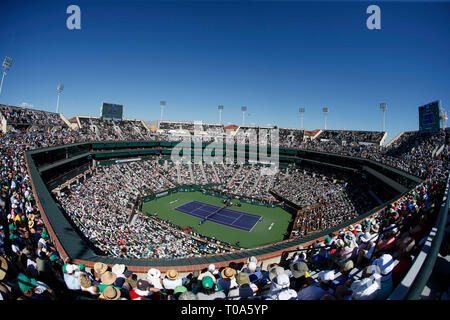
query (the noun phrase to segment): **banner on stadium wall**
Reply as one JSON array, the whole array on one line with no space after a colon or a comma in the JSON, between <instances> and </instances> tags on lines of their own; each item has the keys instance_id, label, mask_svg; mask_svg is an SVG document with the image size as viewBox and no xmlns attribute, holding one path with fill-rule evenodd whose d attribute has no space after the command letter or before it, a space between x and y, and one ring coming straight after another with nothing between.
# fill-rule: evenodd
<instances>
[{"instance_id":1,"label":"banner on stadium wall","mask_svg":"<svg viewBox=\"0 0 450 320\"><path fill-rule=\"evenodd\" d=\"M440 130L440 121L439 116L441 104L441 100L438 100L422 106L418 107L419 113L419 131L427 131L432 132Z\"/></svg>"}]
</instances>

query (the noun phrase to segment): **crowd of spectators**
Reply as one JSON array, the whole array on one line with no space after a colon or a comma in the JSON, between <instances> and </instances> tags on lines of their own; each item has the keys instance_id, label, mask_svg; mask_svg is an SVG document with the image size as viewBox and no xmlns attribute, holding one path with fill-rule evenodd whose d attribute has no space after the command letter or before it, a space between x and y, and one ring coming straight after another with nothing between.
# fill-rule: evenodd
<instances>
[{"instance_id":1,"label":"crowd of spectators","mask_svg":"<svg viewBox=\"0 0 450 320\"><path fill-rule=\"evenodd\" d=\"M93 175L81 183L73 186L68 190L60 193L56 198L68 215L94 246L111 256L127 258L151 258L156 259L166 258L170 259L184 257L192 257L207 254L223 252L220 246L199 239L198 235L194 236L156 222L152 219L143 215L138 215L134 223L130 223L132 209L131 205L135 202L137 194L141 196L145 183L139 191L139 185L133 183L139 176L133 170L152 166L145 163L124 164L98 167ZM167 180L162 180L163 184L148 184L154 192L158 192L170 186ZM142 171L141 180L151 179L153 171Z\"/></svg>"},{"instance_id":2,"label":"crowd of spectators","mask_svg":"<svg viewBox=\"0 0 450 320\"><path fill-rule=\"evenodd\" d=\"M412 265L414 258L423 246L436 218L445 185L444 176L438 176L424 182L383 210L357 224L329 234L320 241L314 241L307 246L299 246L297 250L283 254L279 262L265 264L252 255L243 262L234 260L218 269L214 263L202 269L183 274L174 268L162 273L158 268L149 268L146 273L137 274L122 264L107 265L98 261L91 269L82 263L75 264L70 259L62 260L47 241L48 235L43 229L40 234L37 247L16 245L14 255L1 255L0 296L4 300L205 300L386 300L400 283ZM11 223L20 233L22 228L17 220Z\"/></svg>"},{"instance_id":3,"label":"crowd of spectators","mask_svg":"<svg viewBox=\"0 0 450 320\"><path fill-rule=\"evenodd\" d=\"M355 143L372 143L378 145L380 145L382 139L385 133L386 132L368 131L363 131L341 130L323 130L316 139L321 140L321 139L332 140L343 142L344 140L346 144Z\"/></svg>"},{"instance_id":4,"label":"crowd of spectators","mask_svg":"<svg viewBox=\"0 0 450 320\"><path fill-rule=\"evenodd\" d=\"M448 170L448 144L438 157L433 156L436 150L448 141L448 131L440 134L411 133L403 136L387 149L368 147L357 149L332 144L312 143L312 148L373 159L415 174L426 180L390 206L362 223L340 230L305 248L300 248L295 255L263 268L253 256L246 264L234 262L217 270L212 266L206 270L197 270L183 277L177 270L169 270L164 275L153 267L143 279L123 265L115 265L111 268L99 262L91 269L82 264L74 264L69 260L63 261L55 248L33 194L25 160L25 151L33 149L93 140L141 139L135 124L122 131L123 122L104 124L100 119L88 123L100 129L94 134L63 128L32 133L24 133L13 129L8 134L0 133L0 298L4 300L18 300L100 299L105 300L130 299L174 300L207 299L260 299L265 300L304 299L386 299L410 268L414 256L423 245L437 215ZM59 200L73 220L97 246L109 254L125 258L173 258L225 252L223 246L203 240L196 234L188 234L160 221L139 215L133 224L128 223L130 204L135 196L144 192L147 185L154 191L176 185L169 177L179 177L177 169L171 162L128 163L122 167L99 167L97 172L80 184L73 186L68 194L62 194ZM275 178L262 181L262 175L244 166L218 165L213 169L205 169L213 176L221 172L218 179L239 181L234 187L252 190L278 182ZM38 124L45 127L60 123L58 114L2 106L2 115L11 123ZM152 179L145 180L139 173L153 173ZM186 181L192 175L188 166L183 176ZM325 222L323 226L328 227L339 221ZM302 144L301 148L310 148L310 144ZM286 178L298 172L291 170Z\"/></svg>"},{"instance_id":5,"label":"crowd of spectators","mask_svg":"<svg viewBox=\"0 0 450 320\"><path fill-rule=\"evenodd\" d=\"M3 116L6 120L8 124L13 125L20 125L46 127L50 127L59 126L67 128L67 126L61 118L60 114L46 111L18 107L6 105L0 105L0 111Z\"/></svg>"},{"instance_id":6,"label":"crowd of spectators","mask_svg":"<svg viewBox=\"0 0 450 320\"><path fill-rule=\"evenodd\" d=\"M58 198L64 208L91 242L116 257L120 246L131 241L129 235L136 232L125 227L131 212L131 204L136 202L137 197L155 194L180 185L209 185L208 189L227 195L272 204L276 199L269 191L275 192L282 198L290 201L305 210L297 225L299 232L298 236L302 236L332 227L358 216L377 205L375 200L357 179L350 179L344 174L328 169L304 169L286 168L273 171L269 165L257 164L228 165L218 164L176 163L158 157L152 160L122 163L98 167L95 174L81 184L73 186L69 191L61 194ZM108 247L112 247L112 243L116 243L118 248L105 250L104 233L114 237L113 241L108 239ZM141 248L135 247L132 256L138 255ZM123 232L114 233L112 230L123 228ZM109 213L111 219L105 219ZM182 256L178 252L177 257ZM147 244L154 240L150 239Z\"/></svg>"},{"instance_id":7,"label":"crowd of spectators","mask_svg":"<svg viewBox=\"0 0 450 320\"><path fill-rule=\"evenodd\" d=\"M279 128L279 145L283 147L294 148L299 148L299 147L304 140L304 131L299 129L295 129Z\"/></svg>"},{"instance_id":8,"label":"crowd of spectators","mask_svg":"<svg viewBox=\"0 0 450 320\"><path fill-rule=\"evenodd\" d=\"M357 147L341 145L333 141L321 141L318 139L303 142L300 149L329 152L355 157L360 157L370 159L402 170L422 178L426 178L431 176L440 172L444 166L444 162L448 160L446 156L448 147L445 147L448 136L448 130L435 133L423 133L419 131L409 132L403 133L397 140L387 147L381 147L370 145L360 145ZM436 157L432 154L444 145L443 156Z\"/></svg>"},{"instance_id":9,"label":"crowd of spectators","mask_svg":"<svg viewBox=\"0 0 450 320\"><path fill-rule=\"evenodd\" d=\"M161 130L167 130L165 131L174 130L181 130L194 131L194 122L182 122L164 121L159 121L158 128Z\"/></svg>"},{"instance_id":10,"label":"crowd of spectators","mask_svg":"<svg viewBox=\"0 0 450 320\"><path fill-rule=\"evenodd\" d=\"M87 135L91 137L93 141L97 140L106 141L141 140L151 140L151 135L140 120L112 120L90 117L78 117L81 124L81 132L83 135Z\"/></svg>"},{"instance_id":11,"label":"crowd of spectators","mask_svg":"<svg viewBox=\"0 0 450 320\"><path fill-rule=\"evenodd\" d=\"M222 183L214 186L211 189L227 195L240 197L242 198L271 203L275 201L274 196L269 192L272 186L273 177L279 173L269 165L259 164L237 164L223 165L225 168L222 172L222 164L218 164L216 170Z\"/></svg>"}]
</instances>

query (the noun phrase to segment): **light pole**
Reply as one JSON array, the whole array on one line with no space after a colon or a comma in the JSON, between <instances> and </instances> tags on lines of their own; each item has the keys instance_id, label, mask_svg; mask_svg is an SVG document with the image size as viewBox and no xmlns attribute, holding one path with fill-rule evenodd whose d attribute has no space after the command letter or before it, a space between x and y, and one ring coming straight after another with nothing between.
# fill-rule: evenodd
<instances>
[{"instance_id":1,"label":"light pole","mask_svg":"<svg viewBox=\"0 0 450 320\"><path fill-rule=\"evenodd\" d=\"M323 108L324 118L324 128L326 131L327 127L327 114L329 111L330 110L326 107Z\"/></svg>"},{"instance_id":2,"label":"light pole","mask_svg":"<svg viewBox=\"0 0 450 320\"><path fill-rule=\"evenodd\" d=\"M303 128L303 121L305 110L305 108L300 108L299 110L301 118L301 128L299 128L303 130L304 126Z\"/></svg>"},{"instance_id":3,"label":"light pole","mask_svg":"<svg viewBox=\"0 0 450 320\"><path fill-rule=\"evenodd\" d=\"M12 64L12 58L11 58L7 56L4 60L2 66L3 72L1 81L0 86L0 94L1 94L4 78L9 70Z\"/></svg>"},{"instance_id":4,"label":"light pole","mask_svg":"<svg viewBox=\"0 0 450 320\"><path fill-rule=\"evenodd\" d=\"M383 127L383 132L387 131L386 130L385 121L385 113L387 109L387 107L386 103L381 103L380 106L380 110L382 111L383 119L383 124L382 129Z\"/></svg>"},{"instance_id":5,"label":"light pole","mask_svg":"<svg viewBox=\"0 0 450 320\"><path fill-rule=\"evenodd\" d=\"M161 110L160 121L164 120L163 119L163 111L166 105L166 101L160 101Z\"/></svg>"},{"instance_id":6,"label":"light pole","mask_svg":"<svg viewBox=\"0 0 450 320\"><path fill-rule=\"evenodd\" d=\"M246 124L245 123L245 112L247 111L247 107L246 106L242 106L241 108L242 114L243 112L242 125Z\"/></svg>"},{"instance_id":7,"label":"light pole","mask_svg":"<svg viewBox=\"0 0 450 320\"><path fill-rule=\"evenodd\" d=\"M61 92L62 92L64 88L63 84L59 84L57 88L57 98L56 113L58 113L59 107L59 103Z\"/></svg>"},{"instance_id":8,"label":"light pole","mask_svg":"<svg viewBox=\"0 0 450 320\"><path fill-rule=\"evenodd\" d=\"M224 107L223 105L219 105L218 107L219 115L219 124L222 124L222 112L224 108Z\"/></svg>"}]
</instances>

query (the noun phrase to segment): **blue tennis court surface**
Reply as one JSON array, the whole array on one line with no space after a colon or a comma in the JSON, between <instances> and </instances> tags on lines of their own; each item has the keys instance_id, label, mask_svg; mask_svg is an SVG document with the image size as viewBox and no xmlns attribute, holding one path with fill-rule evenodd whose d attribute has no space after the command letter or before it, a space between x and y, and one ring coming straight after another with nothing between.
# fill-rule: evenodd
<instances>
[{"instance_id":1,"label":"blue tennis court surface","mask_svg":"<svg viewBox=\"0 0 450 320\"><path fill-rule=\"evenodd\" d=\"M228 209L229 208L225 208L218 212L208 219L208 221L238 229L247 231L251 231L254 226L259 220L261 216L242 212ZM203 219L220 209L221 207L216 206L209 204L203 203L195 200L190 202L173 209L181 212L199 218Z\"/></svg>"}]
</instances>

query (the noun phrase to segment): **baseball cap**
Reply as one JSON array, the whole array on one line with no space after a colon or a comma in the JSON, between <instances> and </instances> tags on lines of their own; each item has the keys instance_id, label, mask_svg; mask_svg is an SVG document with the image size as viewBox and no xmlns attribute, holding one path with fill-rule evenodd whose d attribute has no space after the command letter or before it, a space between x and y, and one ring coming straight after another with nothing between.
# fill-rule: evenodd
<instances>
[{"instance_id":1,"label":"baseball cap","mask_svg":"<svg viewBox=\"0 0 450 320\"><path fill-rule=\"evenodd\" d=\"M188 289L184 286L178 286L176 287L175 288L173 294L174 292L174 294L186 292L187 290Z\"/></svg>"},{"instance_id":2,"label":"baseball cap","mask_svg":"<svg viewBox=\"0 0 450 320\"><path fill-rule=\"evenodd\" d=\"M206 277L203 277L202 281L202 285L205 289L209 289L213 288L214 284L214 283L213 279L209 276L204 276Z\"/></svg>"}]
</instances>

